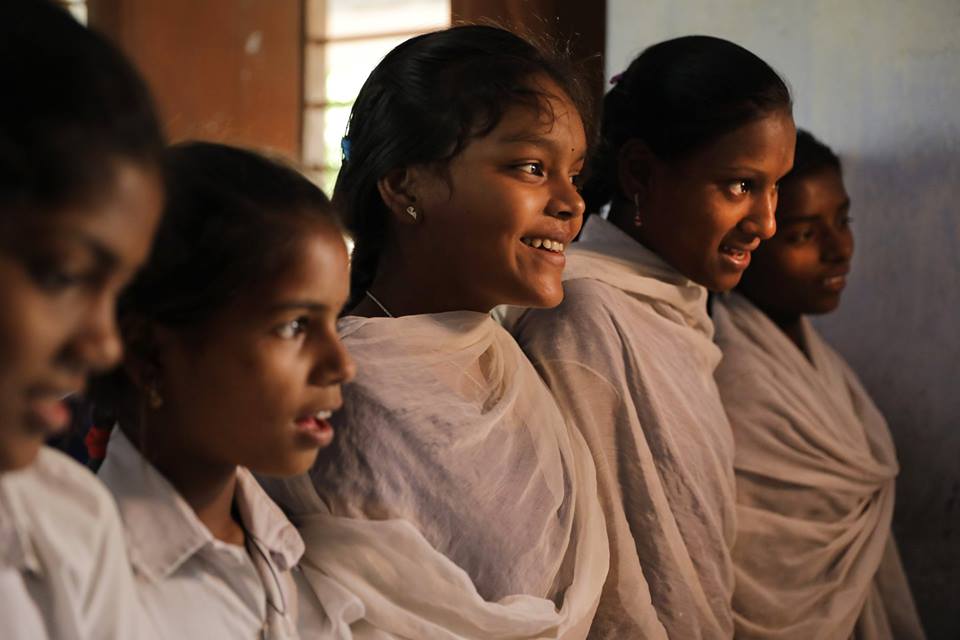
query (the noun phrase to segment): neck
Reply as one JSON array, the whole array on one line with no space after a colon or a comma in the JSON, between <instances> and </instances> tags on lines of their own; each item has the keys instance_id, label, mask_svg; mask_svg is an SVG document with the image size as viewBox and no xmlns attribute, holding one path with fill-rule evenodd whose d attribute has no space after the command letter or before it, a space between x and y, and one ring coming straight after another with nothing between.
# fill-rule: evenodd
<instances>
[{"instance_id":1,"label":"neck","mask_svg":"<svg viewBox=\"0 0 960 640\"><path fill-rule=\"evenodd\" d=\"M809 360L809 355L804 338L801 319L802 315L794 313L786 313L765 309L757 305L763 312L798 348Z\"/></svg>"},{"instance_id":2,"label":"neck","mask_svg":"<svg viewBox=\"0 0 960 640\"><path fill-rule=\"evenodd\" d=\"M463 294L471 293L468 287L460 287L458 291L452 290L448 272L441 269L422 267L392 251L385 251L379 262L376 276L368 289L393 317L467 310L488 313L494 306L463 298ZM387 315L366 295L349 313L365 317L381 317Z\"/></svg>"},{"instance_id":3,"label":"neck","mask_svg":"<svg viewBox=\"0 0 960 640\"><path fill-rule=\"evenodd\" d=\"M231 544L243 544L244 535L233 508L236 489L237 466L211 460L195 454L175 441L177 430L169 428L171 422L164 420L161 409L147 417L144 432L147 437L139 439L125 429L125 433L144 456L173 486L215 538Z\"/></svg>"}]
</instances>

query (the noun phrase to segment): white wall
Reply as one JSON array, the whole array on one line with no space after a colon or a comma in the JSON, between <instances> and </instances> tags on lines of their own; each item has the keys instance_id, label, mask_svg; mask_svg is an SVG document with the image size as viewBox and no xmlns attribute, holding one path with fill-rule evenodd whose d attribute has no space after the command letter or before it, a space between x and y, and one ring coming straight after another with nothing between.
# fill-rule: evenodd
<instances>
[{"instance_id":1,"label":"white wall","mask_svg":"<svg viewBox=\"0 0 960 640\"><path fill-rule=\"evenodd\" d=\"M851 362L891 423L901 462L895 530L930 638L960 638L960 615L956 612L960 590L960 1L820 0L798 2L782 0L608 0L607 76L620 71L646 46L670 37L698 33L725 37L757 53L786 77L794 93L796 120L839 152L844 162L857 244L852 277L840 310L818 323L828 338Z\"/></svg>"}]
</instances>

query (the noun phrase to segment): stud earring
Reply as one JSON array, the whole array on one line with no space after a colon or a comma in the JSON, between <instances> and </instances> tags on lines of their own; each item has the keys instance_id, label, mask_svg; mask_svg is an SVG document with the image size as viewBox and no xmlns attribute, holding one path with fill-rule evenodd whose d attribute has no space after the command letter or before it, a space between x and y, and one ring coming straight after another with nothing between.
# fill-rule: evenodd
<instances>
[{"instance_id":1,"label":"stud earring","mask_svg":"<svg viewBox=\"0 0 960 640\"><path fill-rule=\"evenodd\" d=\"M413 205L411 205L406 207L406 213L411 216L415 222L418 218L418 213L416 209Z\"/></svg>"},{"instance_id":2,"label":"stud earring","mask_svg":"<svg viewBox=\"0 0 960 640\"><path fill-rule=\"evenodd\" d=\"M635 207L634 226L637 228L642 227L643 223L640 212L639 197L639 192L636 192L633 197L633 200Z\"/></svg>"},{"instance_id":3,"label":"stud earring","mask_svg":"<svg viewBox=\"0 0 960 640\"><path fill-rule=\"evenodd\" d=\"M151 383L146 387L148 405L151 409L156 410L163 406L164 401L157 388L155 383Z\"/></svg>"}]
</instances>

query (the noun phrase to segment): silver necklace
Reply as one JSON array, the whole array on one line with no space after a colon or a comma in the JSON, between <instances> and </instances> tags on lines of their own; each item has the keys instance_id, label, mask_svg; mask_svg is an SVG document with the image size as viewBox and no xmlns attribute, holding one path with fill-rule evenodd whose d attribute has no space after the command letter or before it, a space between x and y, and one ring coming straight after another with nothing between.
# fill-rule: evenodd
<instances>
[{"instance_id":1,"label":"silver necklace","mask_svg":"<svg viewBox=\"0 0 960 640\"><path fill-rule=\"evenodd\" d=\"M387 310L387 309L368 289L365 293L367 297L375 303L388 317L392 318L396 317Z\"/></svg>"}]
</instances>

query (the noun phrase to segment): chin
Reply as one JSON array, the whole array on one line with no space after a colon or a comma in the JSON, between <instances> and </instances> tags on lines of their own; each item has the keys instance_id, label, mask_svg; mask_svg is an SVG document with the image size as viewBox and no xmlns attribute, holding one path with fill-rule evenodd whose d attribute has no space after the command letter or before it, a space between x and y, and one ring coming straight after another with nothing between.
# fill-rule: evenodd
<instances>
[{"instance_id":1,"label":"chin","mask_svg":"<svg viewBox=\"0 0 960 640\"><path fill-rule=\"evenodd\" d=\"M319 452L319 448L309 451L302 451L290 452L285 455L283 459L267 461L263 464L258 465L256 469L253 469L257 474L267 476L280 478L297 476L308 472L313 465Z\"/></svg>"},{"instance_id":2,"label":"chin","mask_svg":"<svg viewBox=\"0 0 960 640\"><path fill-rule=\"evenodd\" d=\"M724 293L733 290L740 282L742 274L733 275L729 274L722 274L722 275L706 278L698 283L703 285L710 291L714 293Z\"/></svg>"},{"instance_id":3,"label":"chin","mask_svg":"<svg viewBox=\"0 0 960 640\"><path fill-rule=\"evenodd\" d=\"M806 313L809 315L821 315L828 314L834 311L839 307L840 301L840 295L817 299L810 305L810 309Z\"/></svg>"},{"instance_id":4,"label":"chin","mask_svg":"<svg viewBox=\"0 0 960 640\"><path fill-rule=\"evenodd\" d=\"M32 464L37 457L42 446L42 440L38 438L15 437L12 442L9 441L0 443L0 473L10 471L14 471L26 468Z\"/></svg>"}]
</instances>

